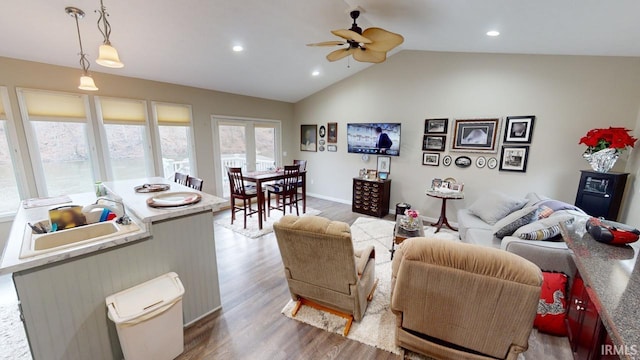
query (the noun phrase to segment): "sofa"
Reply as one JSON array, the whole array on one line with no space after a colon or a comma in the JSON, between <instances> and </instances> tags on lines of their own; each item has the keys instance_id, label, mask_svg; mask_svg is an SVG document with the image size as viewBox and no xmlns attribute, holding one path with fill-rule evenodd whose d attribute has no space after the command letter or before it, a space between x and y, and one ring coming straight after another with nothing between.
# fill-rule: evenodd
<instances>
[{"instance_id":1,"label":"sofa","mask_svg":"<svg viewBox=\"0 0 640 360\"><path fill-rule=\"evenodd\" d=\"M572 253L560 236L556 235L549 239L543 241L533 240L526 240L510 234L500 238L495 235L496 229L496 224L517 211L525 212L529 209L537 209L536 216L547 203L552 212L547 222L552 223L554 218L561 222L565 222L568 226L588 216L581 210L572 205L534 193L529 193L523 198L514 198L508 195L493 191L484 195L468 208L460 209L457 214L460 239L466 243L501 249L519 255L532 262L545 271L562 272L572 278L577 270L572 257ZM498 210L483 219L477 214L484 208ZM513 209L507 210L508 205L513 205Z\"/></svg>"},{"instance_id":2,"label":"sofa","mask_svg":"<svg viewBox=\"0 0 640 360\"><path fill-rule=\"evenodd\" d=\"M540 269L533 263L513 254L491 248L432 238L412 238L403 242L392 262L391 309L396 316L396 345L439 359L517 359L518 355L527 350L529 336L531 332L541 290L542 276Z\"/></svg>"}]
</instances>

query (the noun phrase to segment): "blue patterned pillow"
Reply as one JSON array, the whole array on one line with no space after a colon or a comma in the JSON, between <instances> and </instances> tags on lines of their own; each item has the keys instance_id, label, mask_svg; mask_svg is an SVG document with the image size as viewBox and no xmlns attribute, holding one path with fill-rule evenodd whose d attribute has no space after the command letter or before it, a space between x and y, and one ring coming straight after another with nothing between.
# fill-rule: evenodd
<instances>
[{"instance_id":1,"label":"blue patterned pillow","mask_svg":"<svg viewBox=\"0 0 640 360\"><path fill-rule=\"evenodd\" d=\"M570 224L576 219L572 216L568 215L559 215L536 221L528 225L522 227L516 230L513 235L524 240L546 240L551 239L560 234L560 224L563 223Z\"/></svg>"},{"instance_id":2,"label":"blue patterned pillow","mask_svg":"<svg viewBox=\"0 0 640 360\"><path fill-rule=\"evenodd\" d=\"M515 211L497 222L493 227L493 232L496 237L500 239L513 234L518 229L528 224L537 219L538 209L536 206L531 206Z\"/></svg>"}]
</instances>

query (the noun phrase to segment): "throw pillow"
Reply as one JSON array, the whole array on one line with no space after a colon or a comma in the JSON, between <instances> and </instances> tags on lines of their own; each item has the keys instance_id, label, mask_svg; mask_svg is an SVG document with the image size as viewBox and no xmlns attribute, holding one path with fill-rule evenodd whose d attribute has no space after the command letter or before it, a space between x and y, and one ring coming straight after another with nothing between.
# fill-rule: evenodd
<instances>
[{"instance_id":1,"label":"throw pillow","mask_svg":"<svg viewBox=\"0 0 640 360\"><path fill-rule=\"evenodd\" d=\"M538 208L538 219L542 219L547 218L554 213L553 209L550 208L544 205Z\"/></svg>"},{"instance_id":2,"label":"throw pillow","mask_svg":"<svg viewBox=\"0 0 640 360\"><path fill-rule=\"evenodd\" d=\"M575 206L561 201L550 199L539 202L537 205L540 206L546 206L550 208L555 212L555 211L566 210L573 210L581 212L583 212L582 210Z\"/></svg>"},{"instance_id":3,"label":"throw pillow","mask_svg":"<svg viewBox=\"0 0 640 360\"><path fill-rule=\"evenodd\" d=\"M518 229L523 226L528 224L537 219L538 207L532 206L515 211L497 222L493 227L493 232L496 237L500 239L513 234Z\"/></svg>"},{"instance_id":4,"label":"throw pillow","mask_svg":"<svg viewBox=\"0 0 640 360\"><path fill-rule=\"evenodd\" d=\"M471 213L480 218L485 222L493 226L498 221L513 212L513 211L521 209L527 201L524 199L519 199L511 197L505 194L494 191L492 191L483 195L472 204L468 209Z\"/></svg>"},{"instance_id":5,"label":"throw pillow","mask_svg":"<svg viewBox=\"0 0 640 360\"><path fill-rule=\"evenodd\" d=\"M553 216L548 218L535 221L516 230L513 234L513 236L526 240L546 240L551 239L560 234L560 224L563 223L569 224L574 221L574 217L569 215L559 215L557 216Z\"/></svg>"},{"instance_id":6,"label":"throw pillow","mask_svg":"<svg viewBox=\"0 0 640 360\"><path fill-rule=\"evenodd\" d=\"M549 200L549 198L545 196L541 195L538 194L534 192L529 192L525 197L528 201L525 207L538 205L543 201Z\"/></svg>"},{"instance_id":7,"label":"throw pillow","mask_svg":"<svg viewBox=\"0 0 640 360\"><path fill-rule=\"evenodd\" d=\"M537 314L534 321L534 326L541 332L559 336L567 336L567 332L564 320L567 310L567 288L568 276L562 273L543 272L543 280L540 297L538 305Z\"/></svg>"}]
</instances>

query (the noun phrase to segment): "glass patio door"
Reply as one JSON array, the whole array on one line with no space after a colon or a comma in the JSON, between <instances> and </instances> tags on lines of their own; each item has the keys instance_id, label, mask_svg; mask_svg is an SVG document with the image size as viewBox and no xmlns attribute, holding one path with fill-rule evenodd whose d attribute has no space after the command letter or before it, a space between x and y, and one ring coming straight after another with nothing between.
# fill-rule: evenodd
<instances>
[{"instance_id":1,"label":"glass patio door","mask_svg":"<svg viewBox=\"0 0 640 360\"><path fill-rule=\"evenodd\" d=\"M214 117L214 129L217 133L215 137L218 141L215 150L218 154L219 169L218 184L218 194L226 198L230 196L230 191L226 167L241 167L243 172L252 171L267 171L275 168L279 162L278 150L280 146L280 121L265 121Z\"/></svg>"}]
</instances>

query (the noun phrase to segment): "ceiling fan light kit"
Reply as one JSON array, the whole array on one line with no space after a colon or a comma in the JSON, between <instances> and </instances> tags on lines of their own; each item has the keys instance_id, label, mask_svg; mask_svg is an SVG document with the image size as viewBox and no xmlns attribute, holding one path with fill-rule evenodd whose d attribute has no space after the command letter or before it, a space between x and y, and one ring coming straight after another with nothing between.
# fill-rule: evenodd
<instances>
[{"instance_id":1,"label":"ceiling fan light kit","mask_svg":"<svg viewBox=\"0 0 640 360\"><path fill-rule=\"evenodd\" d=\"M333 51L327 55L326 59L332 62L351 55L357 61L363 62L378 63L384 62L389 51L403 43L404 39L401 35L376 27L369 28L363 31L357 24L356 21L360 14L360 10L352 10L349 15L354 20L350 29L340 29L331 31L331 33L344 39L344 41L327 41L318 43L308 44L308 46L341 46L348 45L348 47Z\"/></svg>"}]
</instances>

